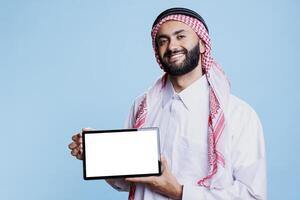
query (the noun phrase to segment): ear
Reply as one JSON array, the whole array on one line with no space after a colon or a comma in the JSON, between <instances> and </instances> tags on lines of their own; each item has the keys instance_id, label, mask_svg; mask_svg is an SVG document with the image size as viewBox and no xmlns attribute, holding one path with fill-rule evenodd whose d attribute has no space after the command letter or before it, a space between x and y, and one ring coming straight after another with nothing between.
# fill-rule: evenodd
<instances>
[{"instance_id":1,"label":"ear","mask_svg":"<svg viewBox=\"0 0 300 200\"><path fill-rule=\"evenodd\" d=\"M205 52L205 47L203 42L201 42L203 41L199 39L200 52L201 54Z\"/></svg>"}]
</instances>

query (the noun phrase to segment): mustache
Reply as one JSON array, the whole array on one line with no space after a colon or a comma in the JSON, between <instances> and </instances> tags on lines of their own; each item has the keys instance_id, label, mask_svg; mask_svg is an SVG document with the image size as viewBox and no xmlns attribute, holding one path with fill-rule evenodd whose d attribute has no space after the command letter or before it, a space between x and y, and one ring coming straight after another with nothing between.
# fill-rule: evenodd
<instances>
[{"instance_id":1,"label":"mustache","mask_svg":"<svg viewBox=\"0 0 300 200\"><path fill-rule=\"evenodd\" d=\"M164 58L172 56L176 54L181 53L187 54L188 51L186 49L182 49L180 50L175 50L171 51L173 50L169 50L164 54L163 58L164 56Z\"/></svg>"}]
</instances>

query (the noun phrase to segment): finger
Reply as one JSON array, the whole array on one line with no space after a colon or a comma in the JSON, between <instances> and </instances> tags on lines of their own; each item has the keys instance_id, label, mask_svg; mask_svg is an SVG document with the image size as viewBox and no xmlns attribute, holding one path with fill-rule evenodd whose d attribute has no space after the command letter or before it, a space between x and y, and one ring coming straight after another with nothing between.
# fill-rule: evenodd
<instances>
[{"instance_id":1,"label":"finger","mask_svg":"<svg viewBox=\"0 0 300 200\"><path fill-rule=\"evenodd\" d=\"M168 166L167 161L163 155L161 157L161 161L163 166L167 166L167 164Z\"/></svg>"},{"instance_id":2,"label":"finger","mask_svg":"<svg viewBox=\"0 0 300 200\"><path fill-rule=\"evenodd\" d=\"M81 144L82 144L82 138L81 136L78 140L78 143Z\"/></svg>"},{"instance_id":3,"label":"finger","mask_svg":"<svg viewBox=\"0 0 300 200\"><path fill-rule=\"evenodd\" d=\"M77 156L78 155L78 151L80 151L76 148L72 150L71 153L73 156Z\"/></svg>"},{"instance_id":4,"label":"finger","mask_svg":"<svg viewBox=\"0 0 300 200\"><path fill-rule=\"evenodd\" d=\"M78 154L82 154L83 153L83 149L79 147L77 148L78 150Z\"/></svg>"},{"instance_id":5,"label":"finger","mask_svg":"<svg viewBox=\"0 0 300 200\"><path fill-rule=\"evenodd\" d=\"M167 161L163 155L161 157L162 171L168 170L168 165Z\"/></svg>"},{"instance_id":6,"label":"finger","mask_svg":"<svg viewBox=\"0 0 300 200\"><path fill-rule=\"evenodd\" d=\"M79 133L77 134L73 136L72 135L72 140L75 142L77 142L78 139L81 138L81 134Z\"/></svg>"},{"instance_id":7,"label":"finger","mask_svg":"<svg viewBox=\"0 0 300 200\"><path fill-rule=\"evenodd\" d=\"M73 142L68 145L69 149L71 149L72 150L78 146L75 142Z\"/></svg>"},{"instance_id":8,"label":"finger","mask_svg":"<svg viewBox=\"0 0 300 200\"><path fill-rule=\"evenodd\" d=\"M153 178L155 177L151 176L149 177L139 177L129 178L125 178L125 180L130 182L137 183L146 183L144 184L148 183L152 183L153 182Z\"/></svg>"},{"instance_id":9,"label":"finger","mask_svg":"<svg viewBox=\"0 0 300 200\"><path fill-rule=\"evenodd\" d=\"M83 154L77 154L76 157L77 159L82 160L83 160Z\"/></svg>"}]
</instances>

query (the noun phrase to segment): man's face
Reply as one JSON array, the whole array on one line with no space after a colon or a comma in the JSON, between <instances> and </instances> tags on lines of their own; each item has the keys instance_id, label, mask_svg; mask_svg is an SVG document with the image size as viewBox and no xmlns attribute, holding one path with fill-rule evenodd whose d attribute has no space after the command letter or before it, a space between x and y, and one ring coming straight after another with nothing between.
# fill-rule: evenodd
<instances>
[{"instance_id":1,"label":"man's face","mask_svg":"<svg viewBox=\"0 0 300 200\"><path fill-rule=\"evenodd\" d=\"M199 41L199 39L195 32L188 26L182 22L174 21L168 21L161 25L156 37L156 43L160 61L165 71L169 74L174 76L178 76L183 75L191 71L197 67L199 63L200 59L200 50L201 52L205 49Z\"/></svg>"}]
</instances>

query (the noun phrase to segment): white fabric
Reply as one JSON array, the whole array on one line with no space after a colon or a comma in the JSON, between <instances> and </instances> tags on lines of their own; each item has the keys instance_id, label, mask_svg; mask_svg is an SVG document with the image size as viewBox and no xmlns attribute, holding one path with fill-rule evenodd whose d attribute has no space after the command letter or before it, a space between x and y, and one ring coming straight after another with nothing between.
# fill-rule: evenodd
<instances>
[{"instance_id":1,"label":"white fabric","mask_svg":"<svg viewBox=\"0 0 300 200\"><path fill-rule=\"evenodd\" d=\"M168 79L166 86L162 89L157 88L159 81L147 92L148 104L149 109L145 127L159 127L160 131L160 138L161 152L167 160L170 169L172 173L183 186L183 200L204 199L212 200L219 199L266 199L266 180L265 149L262 128L258 118L254 110L247 104L231 94L225 114L226 120L226 127L224 131L230 135L230 139L226 145L226 150L231 156L226 161L227 167L226 176L221 177L228 179L220 181L223 184L221 189L209 189L197 185L198 178L206 176L208 168L207 153L207 136L209 108L209 91L206 76L202 77L177 95ZM166 200L168 198L152 191L143 185L137 184L135 195L135 200ZM116 180L110 180L109 183L115 188L122 191L128 191L129 185L121 179ZM131 110L126 127L132 127L134 120L134 115L142 98L141 96L135 102Z\"/></svg>"}]
</instances>

